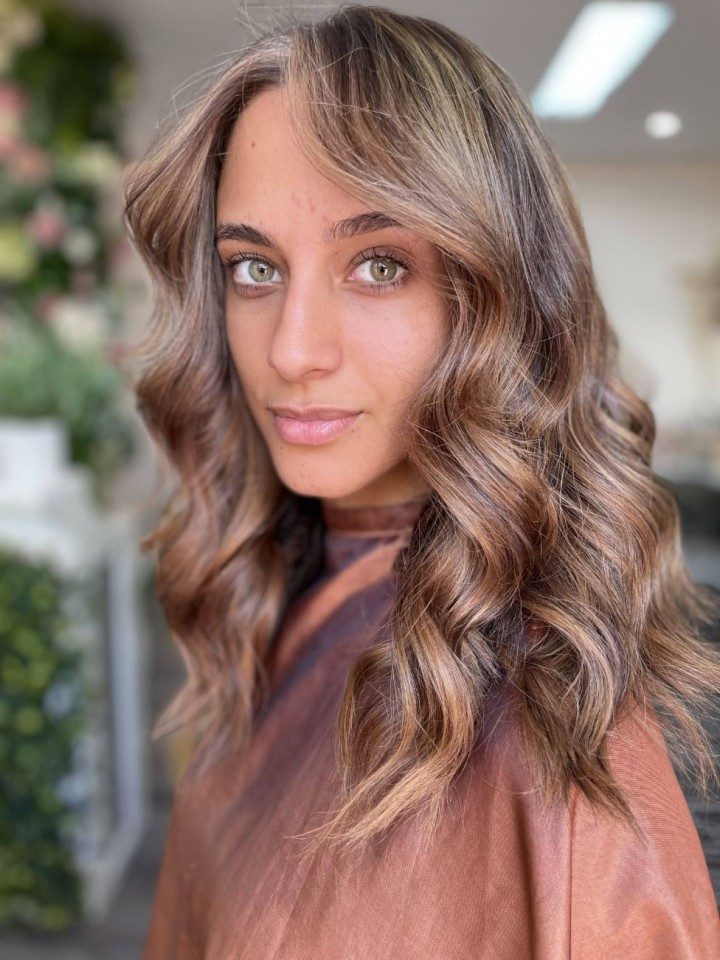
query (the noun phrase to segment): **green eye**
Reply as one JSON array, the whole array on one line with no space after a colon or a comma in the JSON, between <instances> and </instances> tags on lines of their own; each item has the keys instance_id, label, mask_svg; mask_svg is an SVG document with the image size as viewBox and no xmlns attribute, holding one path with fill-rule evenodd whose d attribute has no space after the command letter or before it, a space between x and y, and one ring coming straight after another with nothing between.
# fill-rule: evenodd
<instances>
[{"instance_id":1,"label":"green eye","mask_svg":"<svg viewBox=\"0 0 720 960\"><path fill-rule=\"evenodd\" d=\"M253 259L248 261L250 265L248 269L250 274L253 279L259 282L265 281L274 268L265 261L257 259Z\"/></svg>"},{"instance_id":2,"label":"green eye","mask_svg":"<svg viewBox=\"0 0 720 960\"><path fill-rule=\"evenodd\" d=\"M371 269L371 273L376 281L392 281L397 273L399 264L391 258L386 257L384 258L373 258L369 262L372 264Z\"/></svg>"},{"instance_id":3,"label":"green eye","mask_svg":"<svg viewBox=\"0 0 720 960\"><path fill-rule=\"evenodd\" d=\"M370 263L370 274L373 280L369 281L360 281L362 287L374 293L382 293L396 288L405 282L411 271L410 265L397 254L375 248L361 252L355 264L361 266L366 263ZM398 267L401 272L398 278Z\"/></svg>"},{"instance_id":4,"label":"green eye","mask_svg":"<svg viewBox=\"0 0 720 960\"><path fill-rule=\"evenodd\" d=\"M356 267L370 264L370 280L359 280L360 286L373 293L382 293L396 288L405 282L411 271L411 266L396 254L374 248L361 252L351 266ZM234 287L252 296L251 291L256 291L264 287L272 287L275 281L270 279L277 268L267 259L255 253L245 252L235 254L223 261L225 269L229 271ZM235 267L248 262L247 280L236 279Z\"/></svg>"}]
</instances>

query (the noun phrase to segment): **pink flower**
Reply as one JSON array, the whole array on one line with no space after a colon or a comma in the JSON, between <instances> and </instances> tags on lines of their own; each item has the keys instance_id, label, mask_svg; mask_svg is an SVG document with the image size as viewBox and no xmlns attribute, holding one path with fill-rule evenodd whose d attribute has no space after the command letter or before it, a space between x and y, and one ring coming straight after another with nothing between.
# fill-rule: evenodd
<instances>
[{"instance_id":1,"label":"pink flower","mask_svg":"<svg viewBox=\"0 0 720 960\"><path fill-rule=\"evenodd\" d=\"M39 148L27 143L18 143L8 158L8 167L15 181L33 184L42 184L49 180L52 170L52 159L48 153Z\"/></svg>"},{"instance_id":2,"label":"pink flower","mask_svg":"<svg viewBox=\"0 0 720 960\"><path fill-rule=\"evenodd\" d=\"M26 108L28 100L28 95L19 85L6 81L0 83L0 114L5 119L11 117L19 121Z\"/></svg>"},{"instance_id":3,"label":"pink flower","mask_svg":"<svg viewBox=\"0 0 720 960\"><path fill-rule=\"evenodd\" d=\"M3 129L0 124L0 159L10 162L20 143L15 130L9 129Z\"/></svg>"},{"instance_id":4,"label":"pink flower","mask_svg":"<svg viewBox=\"0 0 720 960\"><path fill-rule=\"evenodd\" d=\"M57 247L65 235L67 228L67 222L62 212L54 207L39 205L26 219L25 224L29 235L39 246L50 248Z\"/></svg>"}]
</instances>

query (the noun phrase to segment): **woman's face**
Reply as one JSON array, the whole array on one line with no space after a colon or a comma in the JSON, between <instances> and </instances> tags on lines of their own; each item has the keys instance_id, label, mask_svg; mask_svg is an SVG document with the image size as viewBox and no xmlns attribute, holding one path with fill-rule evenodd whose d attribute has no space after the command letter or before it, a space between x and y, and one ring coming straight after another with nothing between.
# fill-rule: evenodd
<instances>
[{"instance_id":1,"label":"woman's face","mask_svg":"<svg viewBox=\"0 0 720 960\"><path fill-rule=\"evenodd\" d=\"M352 219L374 212L313 169L293 142L283 91L275 87L256 96L235 123L216 194L217 247L225 270L225 320L230 351L252 415L264 439L280 479L292 491L349 506L393 503L428 492L425 484L403 456L406 403L438 353L446 333L445 308L440 294L439 257L433 245L409 230L371 217ZM306 422L272 412L275 405L299 408L318 406L339 408L346 415L334 421L325 415Z\"/></svg>"}]
</instances>

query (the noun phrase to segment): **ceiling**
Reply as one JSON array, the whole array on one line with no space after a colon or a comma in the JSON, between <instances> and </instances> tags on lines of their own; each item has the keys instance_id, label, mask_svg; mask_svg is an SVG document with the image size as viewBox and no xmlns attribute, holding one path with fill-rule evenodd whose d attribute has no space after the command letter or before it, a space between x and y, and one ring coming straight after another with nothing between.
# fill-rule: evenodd
<instances>
[{"instance_id":1,"label":"ceiling","mask_svg":"<svg viewBox=\"0 0 720 960\"><path fill-rule=\"evenodd\" d=\"M716 0L684 0L674 3L675 20L638 68L611 96L601 111L592 118L574 122L543 121L543 125L562 157L568 161L666 162L670 160L720 161L720 2ZM303 4L289 0L240 0L71 0L74 9L109 19L121 28L139 67L137 95L128 119L127 140L130 151L141 151L158 123L176 108L199 94L207 77L280 11L301 18L320 16L337 5L331 3ZM435 19L470 38L507 71L527 97L532 92L559 42L584 4L570 0L503 0L493 3L480 0L447 0L440 6L427 0L382 4L389 8ZM671 110L680 116L684 127L677 136L663 140L652 139L644 132L645 115L656 110Z\"/></svg>"}]
</instances>

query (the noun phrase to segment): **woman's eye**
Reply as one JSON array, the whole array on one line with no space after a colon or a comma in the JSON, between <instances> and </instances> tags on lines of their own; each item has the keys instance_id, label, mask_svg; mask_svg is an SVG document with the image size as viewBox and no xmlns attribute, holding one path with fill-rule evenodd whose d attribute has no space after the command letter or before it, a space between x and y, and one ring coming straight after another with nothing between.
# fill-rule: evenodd
<instances>
[{"instance_id":1,"label":"woman's eye","mask_svg":"<svg viewBox=\"0 0 720 960\"><path fill-rule=\"evenodd\" d=\"M352 272L362 271L360 286L374 293L381 293L400 286L406 279L410 271L409 264L396 255L379 251L374 248L369 251L364 251L352 265L357 269ZM268 260L256 254L242 253L236 254L224 261L226 269L229 270L234 286L245 294L253 296L256 292L263 293L262 287L272 288L278 280L273 279L273 275L278 273L277 268Z\"/></svg>"},{"instance_id":2,"label":"woman's eye","mask_svg":"<svg viewBox=\"0 0 720 960\"><path fill-rule=\"evenodd\" d=\"M271 285L271 277L276 268L268 261L260 257L244 255L231 258L228 264L234 284L245 290L251 287L255 288Z\"/></svg>"},{"instance_id":3,"label":"woman's eye","mask_svg":"<svg viewBox=\"0 0 720 960\"><path fill-rule=\"evenodd\" d=\"M409 271L409 266L398 258L387 254L376 254L371 256L364 256L359 265L364 272L366 279L361 280L361 285L365 288L378 293L400 286L405 280Z\"/></svg>"}]
</instances>

